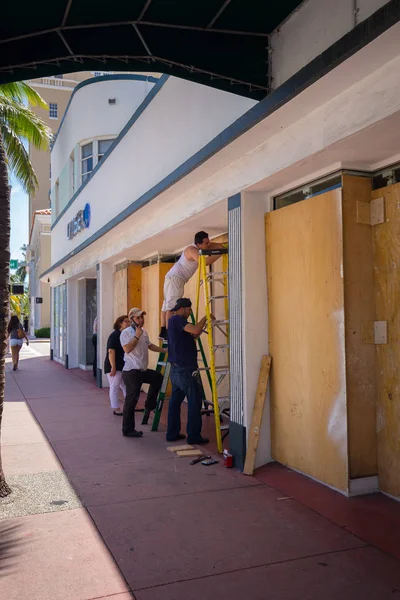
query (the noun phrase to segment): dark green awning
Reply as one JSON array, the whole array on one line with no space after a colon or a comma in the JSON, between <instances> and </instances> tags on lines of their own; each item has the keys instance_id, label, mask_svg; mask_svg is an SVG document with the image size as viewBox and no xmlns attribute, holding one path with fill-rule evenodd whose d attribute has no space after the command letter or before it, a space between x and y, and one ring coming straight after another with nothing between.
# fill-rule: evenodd
<instances>
[{"instance_id":1,"label":"dark green awning","mask_svg":"<svg viewBox=\"0 0 400 600\"><path fill-rule=\"evenodd\" d=\"M263 98L269 92L269 49L268 36L303 0L110 0L40 0L36 2L29 0L4 0L0 22L0 83L34 78L85 70L92 71L149 71L166 73L257 99Z\"/></svg>"}]
</instances>

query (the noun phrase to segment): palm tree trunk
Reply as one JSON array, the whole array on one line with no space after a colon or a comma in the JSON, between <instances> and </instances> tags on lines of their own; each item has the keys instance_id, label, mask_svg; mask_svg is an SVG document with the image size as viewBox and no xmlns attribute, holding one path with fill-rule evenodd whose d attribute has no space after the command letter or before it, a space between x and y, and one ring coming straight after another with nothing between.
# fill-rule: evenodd
<instances>
[{"instance_id":1,"label":"palm tree trunk","mask_svg":"<svg viewBox=\"0 0 400 600\"><path fill-rule=\"evenodd\" d=\"M1 437L1 426L4 402L5 374L6 327L7 328L9 300L9 274L10 252L10 187L8 181L8 172L2 139L0 134L0 212L1 216L0 221L0 439ZM1 453L1 445L0 448L0 498L6 496L12 492L7 484L5 478L2 468Z\"/></svg>"}]
</instances>

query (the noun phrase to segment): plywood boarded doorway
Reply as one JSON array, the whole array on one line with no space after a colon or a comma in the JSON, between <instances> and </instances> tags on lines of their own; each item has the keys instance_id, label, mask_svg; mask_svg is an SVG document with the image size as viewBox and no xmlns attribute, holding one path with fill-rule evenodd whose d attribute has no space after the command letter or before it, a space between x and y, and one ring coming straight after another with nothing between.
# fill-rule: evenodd
<instances>
[{"instance_id":1,"label":"plywood boarded doorway","mask_svg":"<svg viewBox=\"0 0 400 600\"><path fill-rule=\"evenodd\" d=\"M266 215L266 233L270 354L272 358L271 385L271 421L272 455L275 460L346 492L348 488L348 463L344 327L342 211L342 190L337 189L273 212Z\"/></svg>"}]
</instances>

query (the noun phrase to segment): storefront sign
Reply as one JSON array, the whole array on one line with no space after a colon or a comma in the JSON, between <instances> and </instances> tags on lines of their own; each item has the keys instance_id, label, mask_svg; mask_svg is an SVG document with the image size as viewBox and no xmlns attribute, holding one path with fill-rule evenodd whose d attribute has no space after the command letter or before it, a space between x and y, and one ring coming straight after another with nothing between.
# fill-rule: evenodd
<instances>
[{"instance_id":1,"label":"storefront sign","mask_svg":"<svg viewBox=\"0 0 400 600\"><path fill-rule=\"evenodd\" d=\"M90 205L87 203L84 208L84 209L79 211L75 217L67 224L67 239L72 239L76 234L85 229L89 227L90 223L91 216L91 212Z\"/></svg>"}]
</instances>

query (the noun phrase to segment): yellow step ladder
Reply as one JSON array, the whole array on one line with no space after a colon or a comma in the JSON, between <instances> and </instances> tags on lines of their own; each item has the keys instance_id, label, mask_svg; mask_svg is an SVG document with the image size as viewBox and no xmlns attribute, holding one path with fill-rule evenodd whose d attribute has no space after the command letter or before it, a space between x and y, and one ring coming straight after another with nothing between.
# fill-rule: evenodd
<instances>
[{"instance_id":1,"label":"yellow step ladder","mask_svg":"<svg viewBox=\"0 0 400 600\"><path fill-rule=\"evenodd\" d=\"M217 448L219 453L223 452L222 442L229 433L229 425L221 425L221 415L230 416L230 397L219 395L218 388L230 373L229 360L229 313L228 290L228 248L199 251L199 268L196 315L197 322L200 293L200 288L203 287L205 310L207 321L206 328L209 357L208 365L201 370L207 370L211 380L212 408L214 414L216 434ZM207 271L207 256L222 255L222 272ZM217 310L218 303L223 303L224 318L212 320L210 315ZM224 343L216 343L215 336L217 330L222 334ZM218 357L225 354L225 364L217 364ZM222 289L218 290L218 286L222 285Z\"/></svg>"}]
</instances>

